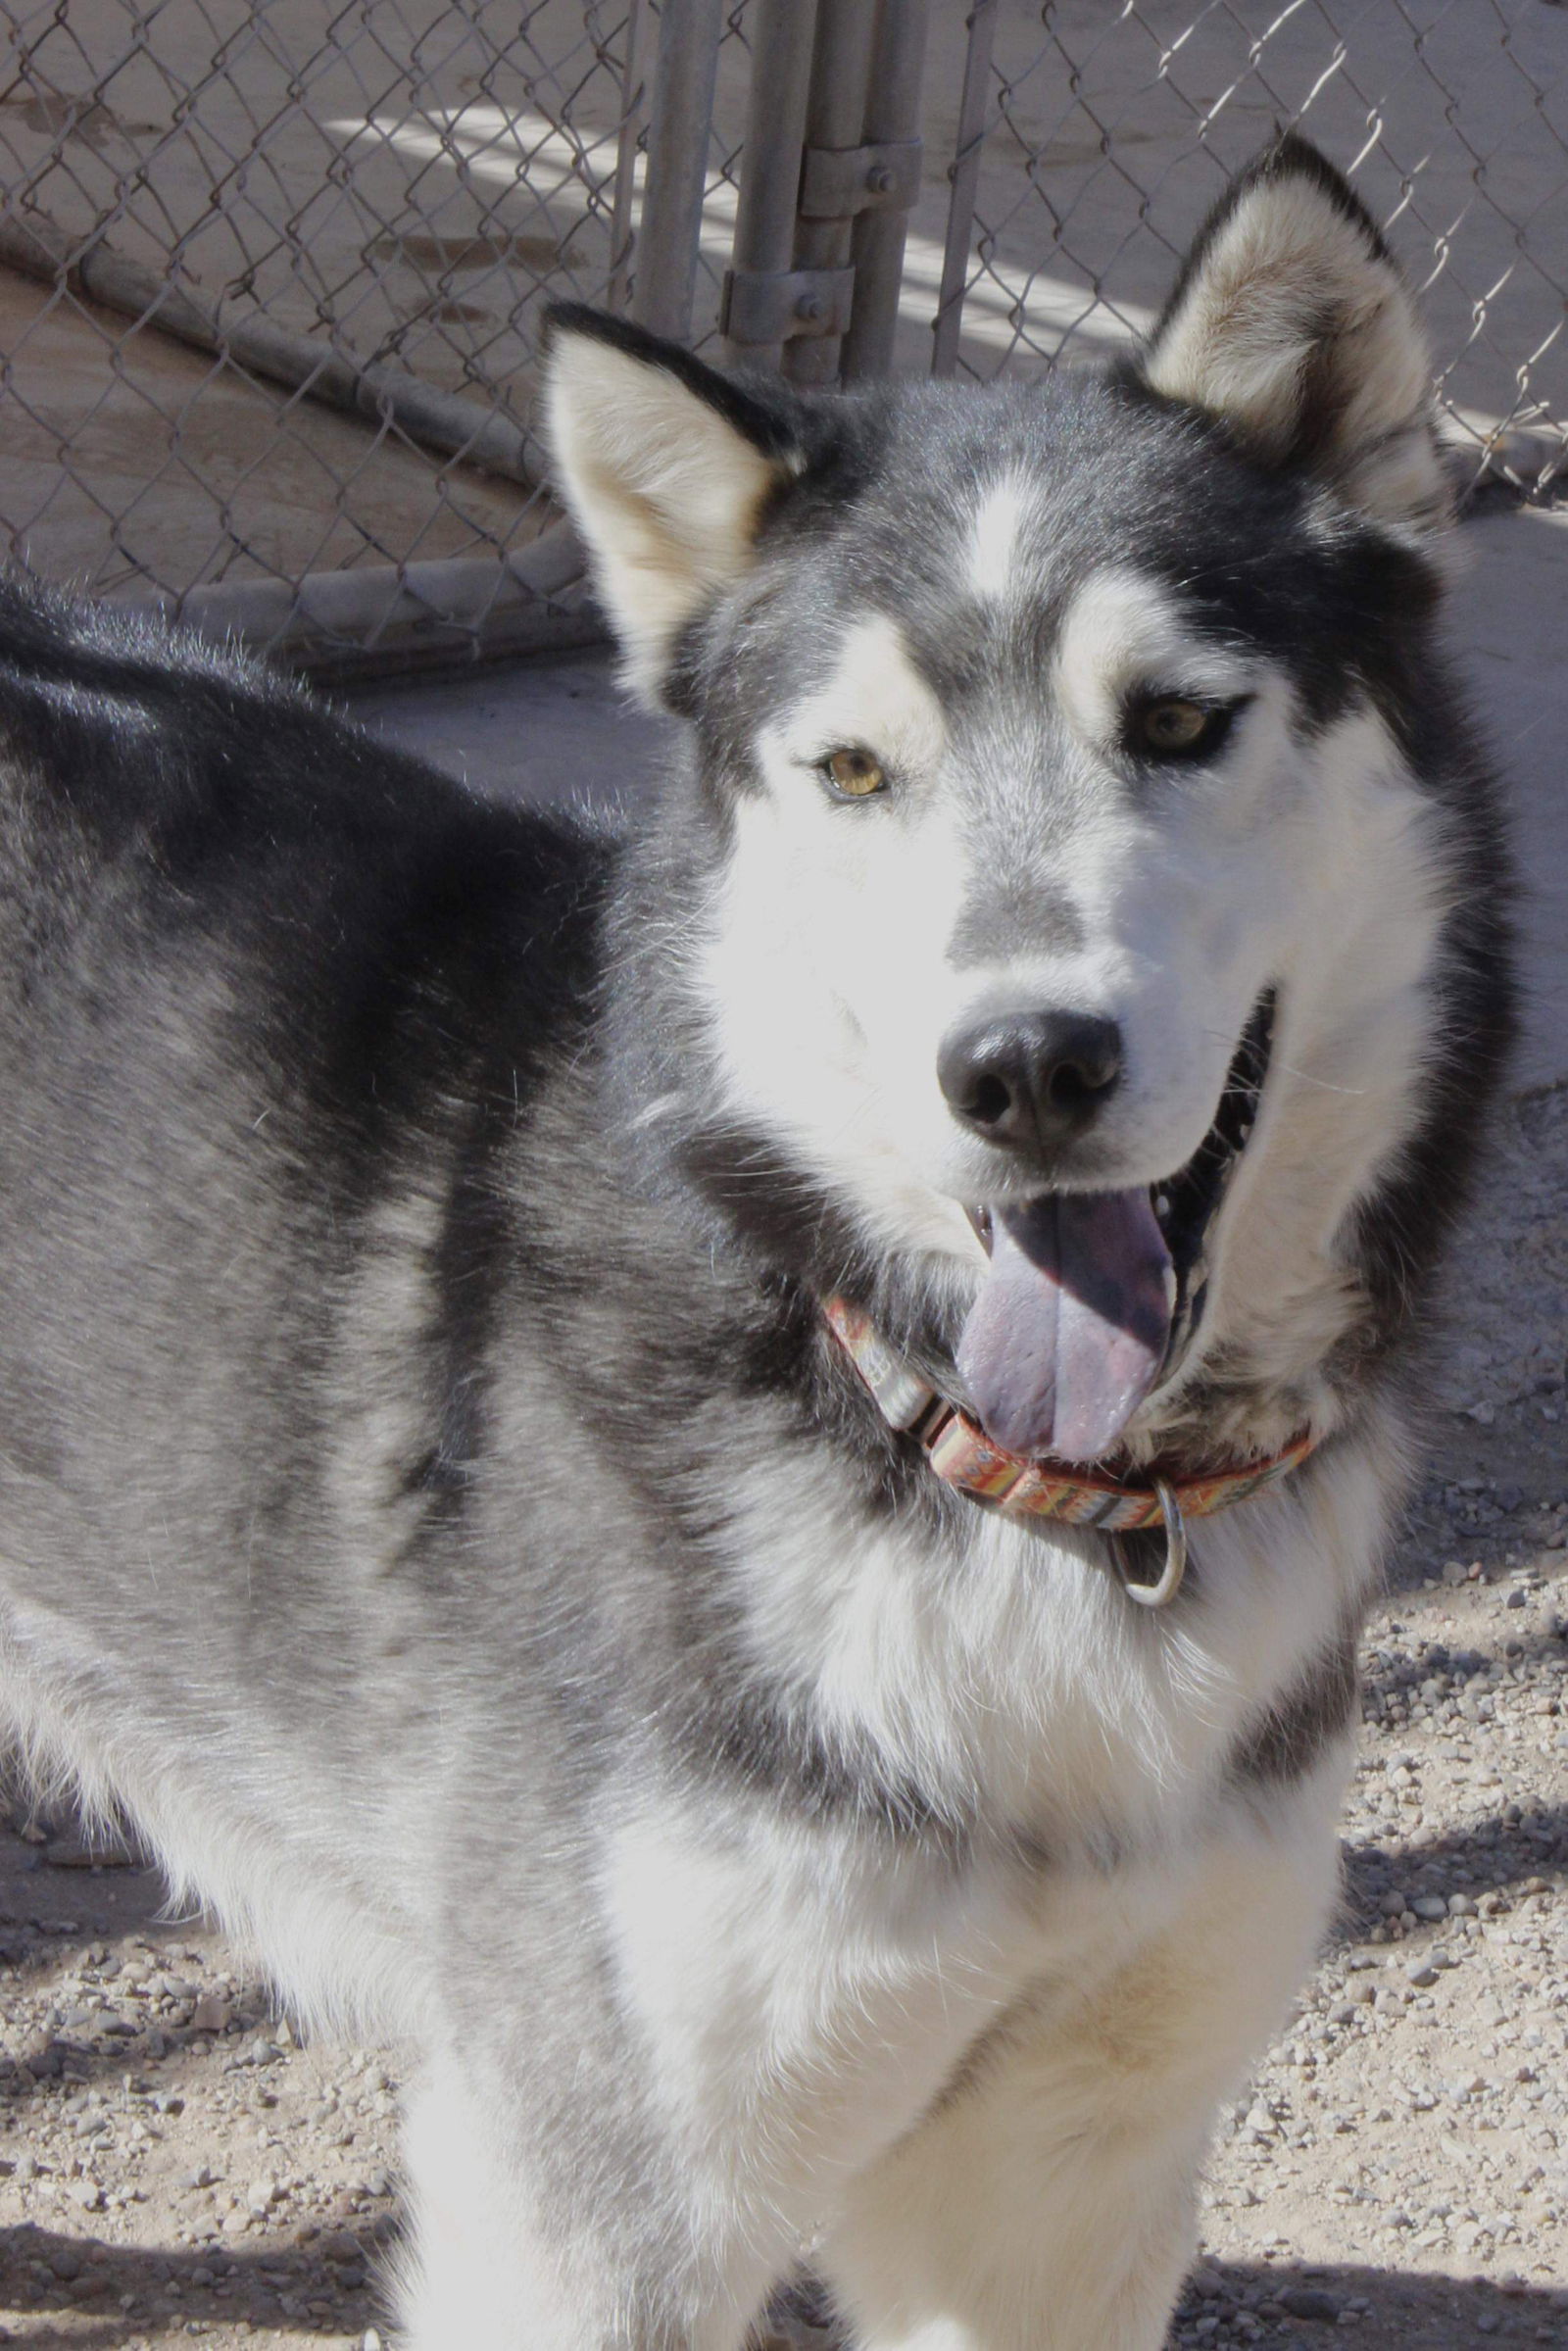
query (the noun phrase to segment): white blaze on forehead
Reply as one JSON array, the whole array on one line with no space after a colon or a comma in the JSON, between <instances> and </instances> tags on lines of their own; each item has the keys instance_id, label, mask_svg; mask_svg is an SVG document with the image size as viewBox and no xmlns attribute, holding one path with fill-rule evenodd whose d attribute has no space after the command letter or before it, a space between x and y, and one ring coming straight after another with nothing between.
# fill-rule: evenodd
<instances>
[{"instance_id":1,"label":"white blaze on forehead","mask_svg":"<svg viewBox=\"0 0 1568 2351\"><path fill-rule=\"evenodd\" d=\"M968 583L976 598L999 602L1013 593L1022 556L1021 537L1031 512L1032 498L1028 485L1013 473L987 487L972 519L969 546Z\"/></svg>"},{"instance_id":2,"label":"white blaze on forehead","mask_svg":"<svg viewBox=\"0 0 1568 2351\"><path fill-rule=\"evenodd\" d=\"M1258 681L1255 662L1197 635L1188 622L1179 598L1163 584L1126 565L1097 571L1073 594L1060 625L1055 656L1056 688L1068 719L1082 736L1102 742L1117 733L1124 697L1137 690L1225 698L1250 691Z\"/></svg>"},{"instance_id":3,"label":"white blaze on forehead","mask_svg":"<svg viewBox=\"0 0 1568 2351\"><path fill-rule=\"evenodd\" d=\"M890 616L874 612L846 630L834 667L825 682L795 705L761 735L764 768L818 759L838 747L862 747L906 777L928 771L941 759L948 738L942 704L919 670L904 633Z\"/></svg>"}]
</instances>

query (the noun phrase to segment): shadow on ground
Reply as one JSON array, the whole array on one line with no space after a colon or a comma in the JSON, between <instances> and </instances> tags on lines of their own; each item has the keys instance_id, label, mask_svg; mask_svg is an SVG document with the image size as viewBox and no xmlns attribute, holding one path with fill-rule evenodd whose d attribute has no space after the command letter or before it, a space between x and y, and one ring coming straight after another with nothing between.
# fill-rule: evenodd
<instances>
[{"instance_id":1,"label":"shadow on ground","mask_svg":"<svg viewBox=\"0 0 1568 2351\"><path fill-rule=\"evenodd\" d=\"M0 2230L0 2310L28 2318L73 2311L97 2324L75 2326L56 2338L75 2351L107 2351L129 2340L177 2330L191 2322L287 2328L342 2339L368 2327L377 2315L373 2274L376 2255L393 2232L387 2223L369 2227L326 2229L308 2245L269 2244L265 2248L155 2247L114 2244L27 2224ZM23 2339L42 2343L44 2335L31 2333Z\"/></svg>"},{"instance_id":2,"label":"shadow on ground","mask_svg":"<svg viewBox=\"0 0 1568 2351\"><path fill-rule=\"evenodd\" d=\"M342 2295L346 2277L364 2277L364 2255L374 2255L378 2231L362 2231L358 2253L343 2236L327 2239L338 2264L329 2274L321 2244L225 2252L114 2246L26 2226L0 2232L0 2300L9 2312L32 2318L74 2310L85 2324L72 2326L67 2338L77 2351L115 2351L129 2340L193 2322L213 2326L239 2321L338 2337L372 2322L369 2294ZM1204 2320L1220 2325L1247 2310L1257 2327L1247 2338L1262 2345L1303 2344L1350 2329L1358 2341L1415 2351L1473 2351L1476 2343L1568 2345L1568 2293L1349 2265L1301 2267L1284 2264L1206 2264L1179 2306L1171 2346L1192 2345ZM834 2335L810 2327L802 2331L830 2346ZM310 2303L329 2300L332 2309L312 2312Z\"/></svg>"},{"instance_id":3,"label":"shadow on ground","mask_svg":"<svg viewBox=\"0 0 1568 2351\"><path fill-rule=\"evenodd\" d=\"M1194 2344L1196 2324L1249 2310L1260 2328L1246 2337L1255 2345L1304 2345L1338 2336L1384 2351L1476 2351L1477 2344L1568 2346L1568 2292L1526 2285L1356 2265L1230 2264L1214 2262L1194 2275L1208 2290L1200 2294L1191 2283L1180 2305L1170 2340L1171 2351ZM1348 2324L1342 2313L1358 2313Z\"/></svg>"}]
</instances>

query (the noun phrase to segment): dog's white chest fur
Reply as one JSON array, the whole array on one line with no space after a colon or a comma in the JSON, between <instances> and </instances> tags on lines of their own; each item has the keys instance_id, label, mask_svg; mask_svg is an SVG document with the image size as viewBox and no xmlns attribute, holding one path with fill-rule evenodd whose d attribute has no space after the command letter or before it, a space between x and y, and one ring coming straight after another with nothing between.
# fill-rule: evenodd
<instances>
[{"instance_id":1,"label":"dog's white chest fur","mask_svg":"<svg viewBox=\"0 0 1568 2351\"><path fill-rule=\"evenodd\" d=\"M1369 1466L1349 1462L1312 1505L1296 1496L1237 1527L1204 1528L1197 1591L1175 1620L1136 1611L1088 1543L1021 1530L976 1510L970 1553L957 1561L906 1527L850 1544L826 1495L785 1509L759 1484L747 1554L757 1641L849 1750L968 1819L962 1835L896 1844L873 1818L783 1823L769 1807L683 1808L671 1788L614 1827L602 1883L624 1995L646 2032L670 2123L689 2136L694 2162L723 2163L742 2115L773 2118L749 2193L799 2216L808 2180L852 2179L912 2128L992 2026L1043 1986L1092 1984L1175 1929L1214 1854L1254 1838L1275 1852L1301 1837L1300 1868L1315 1880L1314 1844L1338 1782L1337 1764L1267 1821L1226 1778L1227 1758L1309 1657L1334 1643L1372 1554L1381 1502Z\"/></svg>"},{"instance_id":2,"label":"dog's white chest fur","mask_svg":"<svg viewBox=\"0 0 1568 2351\"><path fill-rule=\"evenodd\" d=\"M1171 1841L1205 1812L1228 1751L1308 1663L1332 1647L1360 1604L1382 1534L1385 1491L1367 1447L1341 1444L1331 1475L1303 1477L1239 1511L1205 1520L1193 1536L1195 1568L1179 1608L1168 1614L1138 1609L1121 1591L1104 1539L1084 1531L1019 1525L968 1505L969 1543L956 1554L913 1525L892 1523L868 1537L828 1479L806 1491L790 1469L753 1470L734 1495L733 1557L756 1651L848 1750L874 1756L889 1780L924 1789L941 1817L1034 1840L1045 1853L1101 1835L1112 1842Z\"/></svg>"}]
</instances>

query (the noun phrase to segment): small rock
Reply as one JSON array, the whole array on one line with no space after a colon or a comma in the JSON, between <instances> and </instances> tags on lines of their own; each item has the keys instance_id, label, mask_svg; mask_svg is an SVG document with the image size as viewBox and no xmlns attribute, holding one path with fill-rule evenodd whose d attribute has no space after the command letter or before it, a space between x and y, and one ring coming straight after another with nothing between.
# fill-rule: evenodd
<instances>
[{"instance_id":1,"label":"small rock","mask_svg":"<svg viewBox=\"0 0 1568 2351\"><path fill-rule=\"evenodd\" d=\"M1341 2307L1337 2298L1320 2288L1304 2286L1291 2286L1282 2290L1277 2297L1280 2306L1292 2316L1303 2320L1337 2325Z\"/></svg>"},{"instance_id":2,"label":"small rock","mask_svg":"<svg viewBox=\"0 0 1568 2351\"><path fill-rule=\"evenodd\" d=\"M280 2198L281 2190L276 2180L265 2176L249 2183L245 2192L245 2203L253 2213L264 2213Z\"/></svg>"},{"instance_id":3,"label":"small rock","mask_svg":"<svg viewBox=\"0 0 1568 2351\"><path fill-rule=\"evenodd\" d=\"M83 2266L82 2257L78 2249L73 2244L63 2243L52 2248L47 2257L48 2268L57 2278L68 2281L79 2277Z\"/></svg>"},{"instance_id":4,"label":"small rock","mask_svg":"<svg viewBox=\"0 0 1568 2351\"><path fill-rule=\"evenodd\" d=\"M197 2032L221 2032L227 2025L231 2012L229 2003L215 1993L205 1992L196 1999L191 2018L191 2029Z\"/></svg>"},{"instance_id":5,"label":"small rock","mask_svg":"<svg viewBox=\"0 0 1568 2351\"><path fill-rule=\"evenodd\" d=\"M1412 1901L1410 1906L1417 1919L1433 1922L1445 1919L1449 1913L1447 1899L1439 1895L1418 1895Z\"/></svg>"}]
</instances>

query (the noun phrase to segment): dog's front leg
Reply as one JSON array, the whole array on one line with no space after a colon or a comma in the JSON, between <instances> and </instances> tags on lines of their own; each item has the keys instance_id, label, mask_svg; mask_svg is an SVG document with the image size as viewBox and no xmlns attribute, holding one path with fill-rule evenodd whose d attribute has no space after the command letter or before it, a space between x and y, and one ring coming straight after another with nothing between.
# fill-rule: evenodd
<instances>
[{"instance_id":1,"label":"dog's front leg","mask_svg":"<svg viewBox=\"0 0 1568 2351\"><path fill-rule=\"evenodd\" d=\"M1070 1983L1055 1975L1034 1986L977 2043L922 2125L860 2180L820 2262L861 2351L1158 2351L1195 2239L1196 2183L1216 2108L1278 2021L1327 1918L1335 1885L1333 1820L1341 1774L1337 1767L1283 1799L1270 1822L1238 1833L1207 1855L1176 1916L1099 1977L1092 1949Z\"/></svg>"},{"instance_id":2,"label":"dog's front leg","mask_svg":"<svg viewBox=\"0 0 1568 2351\"><path fill-rule=\"evenodd\" d=\"M445 1964L455 2023L411 2105L406 2144L412 2229L398 2282L407 2351L739 2351L750 2322L842 2200L843 2185L907 2130L1016 1975L957 1963L933 1927L950 1918L949 1873L915 1856L902 1875L858 1824L802 1833L750 1803L724 1819L625 1803L599 1855L600 1910L582 1914L576 1983L573 1951L559 1951L551 1984L502 2001L494 1945L450 1951ZM987 1945L1005 1899L982 1893L958 1923Z\"/></svg>"},{"instance_id":3,"label":"dog's front leg","mask_svg":"<svg viewBox=\"0 0 1568 2351\"><path fill-rule=\"evenodd\" d=\"M405 2154L410 2228L389 2276L400 2351L735 2351L777 2264L753 2257L728 2216L686 2195L669 2151L652 2140L635 2151L607 2133L596 2147L591 2104L582 2117L581 2143L547 2153L513 2118L538 2082L507 2080L489 2053L473 2066L445 2058L427 2064L407 2115Z\"/></svg>"}]
</instances>

